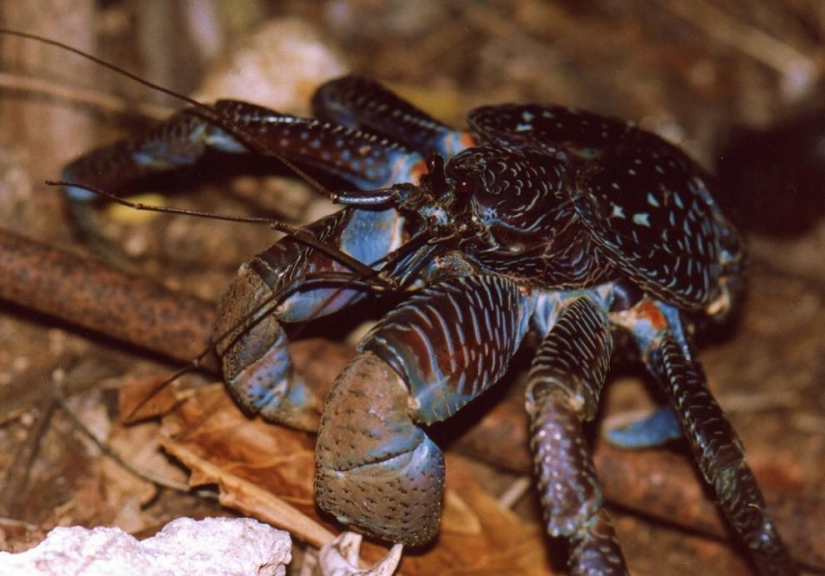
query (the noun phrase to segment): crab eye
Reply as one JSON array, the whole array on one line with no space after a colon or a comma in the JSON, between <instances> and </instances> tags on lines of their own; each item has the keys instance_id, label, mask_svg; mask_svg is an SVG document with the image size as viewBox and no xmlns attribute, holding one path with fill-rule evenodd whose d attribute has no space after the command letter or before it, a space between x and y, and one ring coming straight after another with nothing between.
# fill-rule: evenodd
<instances>
[{"instance_id":1,"label":"crab eye","mask_svg":"<svg viewBox=\"0 0 825 576\"><path fill-rule=\"evenodd\" d=\"M444 160L440 154L434 153L429 158L427 162L427 169L429 174L439 174L444 172Z\"/></svg>"},{"instance_id":2,"label":"crab eye","mask_svg":"<svg viewBox=\"0 0 825 576\"><path fill-rule=\"evenodd\" d=\"M467 178L463 178L458 181L455 187L455 191L457 195L462 196L471 196L476 188L476 183L473 179Z\"/></svg>"}]
</instances>

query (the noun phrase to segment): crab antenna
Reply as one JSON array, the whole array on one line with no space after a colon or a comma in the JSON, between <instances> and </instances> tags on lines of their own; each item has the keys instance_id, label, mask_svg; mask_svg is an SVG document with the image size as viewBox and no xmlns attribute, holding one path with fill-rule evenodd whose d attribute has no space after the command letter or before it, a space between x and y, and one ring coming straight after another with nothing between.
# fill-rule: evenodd
<instances>
[{"instance_id":1,"label":"crab antenna","mask_svg":"<svg viewBox=\"0 0 825 576\"><path fill-rule=\"evenodd\" d=\"M97 57L65 43L37 35L19 31L2 28L0 26L0 34L8 35L36 41L48 45L60 48L97 64L105 68L123 75L138 83L143 85L151 89L165 94L199 108L202 109L212 110L209 106L203 104L192 98L186 96L142 78L137 75ZM216 116L213 111L212 117Z\"/></svg>"}]
</instances>

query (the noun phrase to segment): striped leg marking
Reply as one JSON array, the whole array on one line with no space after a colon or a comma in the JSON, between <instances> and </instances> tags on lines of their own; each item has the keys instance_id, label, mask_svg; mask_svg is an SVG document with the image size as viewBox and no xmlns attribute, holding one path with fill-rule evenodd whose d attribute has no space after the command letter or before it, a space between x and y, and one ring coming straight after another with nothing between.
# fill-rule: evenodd
<instances>
[{"instance_id":1,"label":"striped leg marking","mask_svg":"<svg viewBox=\"0 0 825 576\"><path fill-rule=\"evenodd\" d=\"M581 297L565 308L542 344L531 368L527 396L527 410L530 417L532 447L540 494L549 535L569 538L571 545L571 575L627 575L624 558L612 525L602 507L603 500L592 458L582 430L582 423L592 419L596 413L613 346L609 320L601 309L587 297Z\"/></svg>"}]
</instances>

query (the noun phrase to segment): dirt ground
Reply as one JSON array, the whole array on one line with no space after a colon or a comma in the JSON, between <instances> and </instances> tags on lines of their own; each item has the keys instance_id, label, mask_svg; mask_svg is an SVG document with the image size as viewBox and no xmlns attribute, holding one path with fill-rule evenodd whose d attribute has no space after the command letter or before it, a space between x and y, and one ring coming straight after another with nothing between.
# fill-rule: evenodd
<instances>
[{"instance_id":1,"label":"dirt ground","mask_svg":"<svg viewBox=\"0 0 825 576\"><path fill-rule=\"evenodd\" d=\"M739 321L724 332L701 334L702 356L713 391L743 440L751 464L796 555L810 573L825 573L825 124L825 6L818 0L707 0L463 1L397 0L140 2L134 1L35 0L23 8L0 6L0 26L67 42L163 86L210 102L221 97L246 99L291 113L306 114L313 88L326 79L350 71L377 78L440 119L460 126L467 111L479 105L504 102L560 103L633 120L681 146L721 179L722 198L749 237L750 262L747 301ZM0 301L0 550L24 550L56 525L114 525L145 537L173 518L236 514L216 502L213 490L186 491L189 466L180 465L183 445L230 468L234 457L267 462L232 469L241 478L266 486L309 516L317 516L311 501L312 441L300 435L278 436L279 463L266 456L273 446L253 442L273 427L245 420L207 375L189 375L176 383L163 417L127 426L124 407L134 407L147 388L182 366L177 353L123 344L118 333L95 333L35 309L29 301ZM90 259L94 251L74 234L58 190L43 183L59 177L61 166L93 146L140 129L180 108L182 104L57 47L0 36L0 205L2 229ZM451 455L449 489L463 501L463 516L451 508L437 546L404 559L403 574L564 574L563 549L544 538L523 469L499 470L501 458ZM275 241L277 234L258 226L167 215L153 216L104 206L99 213L101 230L125 271L213 303L242 262ZM305 223L332 209L297 180L264 174L257 164L245 171L225 162L196 168L157 183L160 191L181 193L149 196L146 202L226 214L267 215ZM607 492L633 574L750 574L740 550L699 522L651 516ZM600 426L653 407L649 387L637 370L618 367L610 381ZM343 361L370 315L361 310L347 318L355 332L310 328L307 335L328 337ZM645 484L662 472L640 461L625 486ZM127 471L106 452L116 452L139 470L153 470L167 486ZM676 483L686 509L699 482L690 474ZM81 432L75 417L109 448L101 448ZM515 452L503 438L488 453ZM303 544L293 569L301 567ZM683 458L677 446L668 457Z\"/></svg>"}]
</instances>

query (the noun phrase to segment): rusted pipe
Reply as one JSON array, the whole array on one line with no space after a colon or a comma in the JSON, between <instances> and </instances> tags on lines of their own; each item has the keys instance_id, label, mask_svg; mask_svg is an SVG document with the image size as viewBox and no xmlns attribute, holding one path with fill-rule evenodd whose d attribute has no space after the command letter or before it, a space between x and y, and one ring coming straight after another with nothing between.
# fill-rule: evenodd
<instances>
[{"instance_id":1,"label":"rusted pipe","mask_svg":"<svg viewBox=\"0 0 825 576\"><path fill-rule=\"evenodd\" d=\"M0 229L0 299L71 324L101 336L144 349L179 363L189 363L210 346L215 305L190 295L169 289L146 279L115 270L95 260L81 257ZM316 384L322 395L352 355L352 351L345 347L331 345L321 338L312 338L293 343L291 352L297 368L309 382ZM218 373L218 360L212 353L199 363L201 367ZM317 362L318 357L324 357L325 362Z\"/></svg>"},{"instance_id":2,"label":"rusted pipe","mask_svg":"<svg viewBox=\"0 0 825 576\"><path fill-rule=\"evenodd\" d=\"M176 361L188 362L209 346L214 312L213 305L192 296L174 292L147 280L115 271L96 261L80 257L0 229L0 299L34 310L104 336L146 349Z\"/></svg>"}]
</instances>

